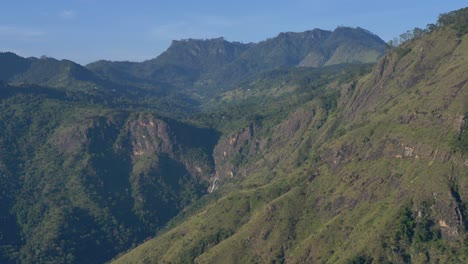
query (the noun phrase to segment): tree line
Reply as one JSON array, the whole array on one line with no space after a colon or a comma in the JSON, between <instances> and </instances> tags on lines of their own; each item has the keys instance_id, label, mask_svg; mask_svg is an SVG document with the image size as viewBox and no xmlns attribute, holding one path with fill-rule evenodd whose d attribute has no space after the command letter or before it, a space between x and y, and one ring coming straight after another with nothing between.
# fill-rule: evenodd
<instances>
[{"instance_id":1,"label":"tree line","mask_svg":"<svg viewBox=\"0 0 468 264\"><path fill-rule=\"evenodd\" d=\"M440 14L436 23L437 24L429 23L424 30L416 26L414 29L405 31L397 37L395 37L391 40L387 42L387 47L390 49L397 47L407 41L420 38L425 35L430 33L441 27L451 26L457 33L457 37L460 37L468 32L468 8L464 8L459 10L453 11L446 13Z\"/></svg>"}]
</instances>

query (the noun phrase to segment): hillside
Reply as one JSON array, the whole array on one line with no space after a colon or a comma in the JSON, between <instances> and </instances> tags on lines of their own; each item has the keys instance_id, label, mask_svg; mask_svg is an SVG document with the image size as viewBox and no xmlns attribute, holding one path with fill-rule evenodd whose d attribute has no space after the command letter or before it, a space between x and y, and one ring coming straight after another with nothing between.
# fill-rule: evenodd
<instances>
[{"instance_id":1,"label":"hillside","mask_svg":"<svg viewBox=\"0 0 468 264\"><path fill-rule=\"evenodd\" d=\"M0 52L0 59L2 66L0 70L0 80L4 82L8 81L16 75L26 71L28 69L35 59L35 58L26 59L19 56L13 53L9 52Z\"/></svg>"},{"instance_id":2,"label":"hillside","mask_svg":"<svg viewBox=\"0 0 468 264\"><path fill-rule=\"evenodd\" d=\"M211 157L212 147L218 137L216 131L198 128L146 112L119 110L88 104L67 98L65 94L37 87L25 88L1 86L2 91L11 90L2 100L0 115L0 153L1 197L0 262L45 263L101 263L151 235L188 204L207 192L214 165Z\"/></svg>"},{"instance_id":3,"label":"hillside","mask_svg":"<svg viewBox=\"0 0 468 264\"><path fill-rule=\"evenodd\" d=\"M317 29L300 33L287 32L262 42L246 44L219 39L174 41L166 52L154 59L139 63L100 61L84 67L71 61L48 58L23 58L12 53L0 53L0 263L217 263L468 263L468 135L467 131L468 41L468 8L440 15L438 22L398 46L388 46L386 55L380 38L361 28L340 27L331 32Z\"/></svg>"},{"instance_id":4,"label":"hillside","mask_svg":"<svg viewBox=\"0 0 468 264\"><path fill-rule=\"evenodd\" d=\"M3 82L14 83L29 83L53 87L69 87L73 85L76 87L81 87L94 86L102 83L102 81L91 72L79 65L70 61L66 60L61 61L51 58L44 57L39 59L35 58L23 58L15 54L9 52L0 54L0 65L2 65L2 74L0 78Z\"/></svg>"},{"instance_id":5,"label":"hillside","mask_svg":"<svg viewBox=\"0 0 468 264\"><path fill-rule=\"evenodd\" d=\"M172 218L205 195L214 190L220 178L216 178L216 168L220 166L215 161L220 130L228 132L242 127L251 120L251 115L240 118L247 111L259 120L260 113L255 114L255 108L241 103L240 108L234 99L223 109L223 103L231 101L229 94L220 103L210 103L215 109L194 113L184 122L168 118L169 112L182 111L170 101L160 104L168 98L135 100L113 91L109 96L75 93L68 92L72 87L65 89L23 84L19 86L1 83L0 92L1 107L0 116L0 167L2 179L1 214L1 246L0 257L2 262L20 262L101 263L153 236L156 230L163 228ZM261 105L266 106L280 99L290 107L276 110L261 118L265 125L280 118L305 101L300 96L308 94L308 89L315 89L317 95L326 94L327 85L333 86L339 75L344 83L368 70L369 66L343 65L339 67L319 69L296 69L273 72L252 83L248 87L264 100ZM288 87L278 87L277 93L266 96L269 92L269 83L280 81L288 83ZM243 92L235 89L234 94ZM237 107L241 112L232 111Z\"/></svg>"},{"instance_id":6,"label":"hillside","mask_svg":"<svg viewBox=\"0 0 468 264\"><path fill-rule=\"evenodd\" d=\"M174 221L167 230L116 260L115 263L275 263L279 262L300 263L464 263L468 261L467 213L468 187L466 133L468 53L468 36L464 30L466 18L466 9L447 14L455 18L451 23L440 23L439 28L421 38L408 41L386 55L373 67L372 72L356 81L327 88L336 91L334 100L329 96L315 97L289 114L275 125L268 127L256 122L222 136L214 151L218 188L210 199Z\"/></svg>"},{"instance_id":7,"label":"hillside","mask_svg":"<svg viewBox=\"0 0 468 264\"><path fill-rule=\"evenodd\" d=\"M101 263L153 236L174 217L203 196L214 190L220 178L216 177L217 164L214 159L218 154L219 131L231 131L242 127L252 119L250 115L240 118L246 110L259 119L251 105L246 108L241 105L242 112L234 112L230 105L239 109L234 100L226 108L222 109L225 102L231 100L228 93L220 104L208 103L216 108L206 112L194 113L189 118L192 124L184 123L153 112L158 111L165 114L180 111L170 101L158 106L164 98L144 101L127 98L121 106L121 97L103 96L68 92L74 87L63 89L24 84L20 86L1 84L0 89L1 110L0 119L0 167L2 179L1 214L1 242L0 261L5 262ZM262 118L262 123L274 122L304 102L300 97L309 93L308 89L315 89L317 95L326 94L327 85L335 86L336 77L343 75L343 83L367 71L368 66L344 65L336 68L283 70L280 74L274 71L248 86L266 100L260 105L267 106L280 98L290 107L277 110ZM276 81L289 82L288 89L278 87L278 93L266 96L269 92L268 84ZM227 111L224 117L220 115L221 111Z\"/></svg>"}]
</instances>

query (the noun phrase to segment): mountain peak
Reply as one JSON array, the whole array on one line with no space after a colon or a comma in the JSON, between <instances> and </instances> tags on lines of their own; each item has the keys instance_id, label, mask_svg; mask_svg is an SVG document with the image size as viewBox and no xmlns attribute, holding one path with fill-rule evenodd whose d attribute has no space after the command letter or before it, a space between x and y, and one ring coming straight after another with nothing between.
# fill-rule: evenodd
<instances>
[{"instance_id":1,"label":"mountain peak","mask_svg":"<svg viewBox=\"0 0 468 264\"><path fill-rule=\"evenodd\" d=\"M331 33L331 31L324 30L316 28L316 29L304 31L302 32L282 32L277 35L278 36L272 39L290 39L296 41L304 41L307 39L317 39L324 38L328 37Z\"/></svg>"},{"instance_id":2,"label":"mountain peak","mask_svg":"<svg viewBox=\"0 0 468 264\"><path fill-rule=\"evenodd\" d=\"M339 26L332 32L332 36L342 35L343 36L351 37L355 39L360 39L365 41L367 40L380 43L381 44L385 45L385 42L379 37L375 34L368 30L360 27L353 27Z\"/></svg>"},{"instance_id":3,"label":"mountain peak","mask_svg":"<svg viewBox=\"0 0 468 264\"><path fill-rule=\"evenodd\" d=\"M205 38L207 39L199 38L190 38L177 40L173 40L171 45L173 45L181 43L192 43L209 42L228 42L223 38L225 37L218 37L216 38Z\"/></svg>"}]
</instances>

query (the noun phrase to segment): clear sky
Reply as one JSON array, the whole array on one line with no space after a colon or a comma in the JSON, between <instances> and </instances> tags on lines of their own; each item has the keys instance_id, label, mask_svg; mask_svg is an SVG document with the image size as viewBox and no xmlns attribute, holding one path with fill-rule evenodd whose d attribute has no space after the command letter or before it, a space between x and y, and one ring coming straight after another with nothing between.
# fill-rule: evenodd
<instances>
[{"instance_id":1,"label":"clear sky","mask_svg":"<svg viewBox=\"0 0 468 264\"><path fill-rule=\"evenodd\" d=\"M164 1L152 0L1 0L0 9L0 51L11 51L23 56L38 56L45 55L61 59L70 59L83 65L99 59L140 61L153 58L167 49L173 39L225 37L228 41L257 42L286 31L299 32L316 28L332 30L341 25L366 28L387 41L409 29L416 27L424 28L429 23L434 23L439 14L468 6L468 0L395 0L391 1L367 0L238 0L231 1L211 0L170 0Z\"/></svg>"}]
</instances>

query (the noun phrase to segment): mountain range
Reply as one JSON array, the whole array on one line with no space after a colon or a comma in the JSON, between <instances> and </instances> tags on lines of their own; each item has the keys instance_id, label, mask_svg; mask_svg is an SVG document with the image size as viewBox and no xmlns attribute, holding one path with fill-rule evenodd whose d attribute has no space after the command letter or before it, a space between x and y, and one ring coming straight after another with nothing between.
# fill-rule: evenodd
<instances>
[{"instance_id":1,"label":"mountain range","mask_svg":"<svg viewBox=\"0 0 468 264\"><path fill-rule=\"evenodd\" d=\"M195 88L204 92L229 88L258 73L285 67L303 66L308 67L318 67L346 63L363 63L374 62L385 53L385 42L370 32L360 28L339 27L334 32L317 29L300 33L282 33L275 37L255 44L253 43L245 44L237 42L228 42L222 38L203 40L190 39L178 41L173 41L170 47L158 57L141 63L99 61L85 66L104 78L118 82L128 82L128 80L142 84L155 84L176 86L177 89L190 89Z\"/></svg>"},{"instance_id":2,"label":"mountain range","mask_svg":"<svg viewBox=\"0 0 468 264\"><path fill-rule=\"evenodd\" d=\"M175 41L158 57L142 62L99 61L83 66L70 61L50 58L24 58L8 52L0 55L0 263L258 263L468 263L468 135L467 131L468 41L468 8L440 15L436 24L396 47L386 45L379 37L361 28L340 27L332 31L316 29L300 33L287 32L258 43L229 42L222 38L202 40L190 39Z\"/></svg>"}]
</instances>

